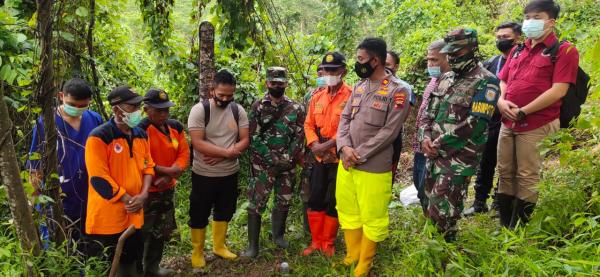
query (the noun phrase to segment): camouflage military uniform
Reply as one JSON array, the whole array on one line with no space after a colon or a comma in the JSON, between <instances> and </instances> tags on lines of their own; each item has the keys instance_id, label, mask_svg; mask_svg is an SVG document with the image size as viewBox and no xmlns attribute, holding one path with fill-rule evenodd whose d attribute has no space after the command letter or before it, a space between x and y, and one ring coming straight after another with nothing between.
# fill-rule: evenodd
<instances>
[{"instance_id":1,"label":"camouflage military uniform","mask_svg":"<svg viewBox=\"0 0 600 277\"><path fill-rule=\"evenodd\" d=\"M169 190L149 193L146 201L144 205L144 225L141 227L144 234L152 236L152 238L157 240L159 239L167 241L172 233L176 228L174 203L173 199L174 195L174 188Z\"/></svg>"},{"instance_id":2,"label":"camouflage military uniform","mask_svg":"<svg viewBox=\"0 0 600 277\"><path fill-rule=\"evenodd\" d=\"M261 214L265 209L270 193L274 188L276 196L275 202L278 211L288 211L293 193L294 182L296 175L295 167L303 152L304 144L303 126L305 117L305 112L301 105L284 96L281 102L275 107L267 93L263 99L256 101L252 106L249 116L251 141L250 148L252 169L248 193L249 202L248 211L255 214ZM274 118L278 115L282 115L278 118Z\"/></svg>"},{"instance_id":3,"label":"camouflage military uniform","mask_svg":"<svg viewBox=\"0 0 600 277\"><path fill-rule=\"evenodd\" d=\"M428 158L427 168L428 172L425 185L426 195L428 199L428 215L436 224L441 231L453 231L463 209L463 201L466 194L470 179L476 172L487 137L487 123L492 117L499 94L498 82L497 77L478 65L462 77L453 72L448 72L442 76L438 87L431 93L430 102L424 120L424 124L419 130L420 141L429 138L438 148L438 157Z\"/></svg>"}]
</instances>

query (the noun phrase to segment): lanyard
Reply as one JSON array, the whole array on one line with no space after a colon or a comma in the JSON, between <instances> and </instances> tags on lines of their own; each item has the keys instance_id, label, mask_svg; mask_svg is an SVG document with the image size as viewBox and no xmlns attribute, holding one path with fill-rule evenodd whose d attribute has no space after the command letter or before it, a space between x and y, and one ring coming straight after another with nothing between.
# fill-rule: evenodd
<instances>
[{"instance_id":1,"label":"lanyard","mask_svg":"<svg viewBox=\"0 0 600 277\"><path fill-rule=\"evenodd\" d=\"M499 71L500 71L504 64L503 62L503 58L501 54L499 57L499 59L496 66L496 74L494 75L498 76L499 75Z\"/></svg>"}]
</instances>

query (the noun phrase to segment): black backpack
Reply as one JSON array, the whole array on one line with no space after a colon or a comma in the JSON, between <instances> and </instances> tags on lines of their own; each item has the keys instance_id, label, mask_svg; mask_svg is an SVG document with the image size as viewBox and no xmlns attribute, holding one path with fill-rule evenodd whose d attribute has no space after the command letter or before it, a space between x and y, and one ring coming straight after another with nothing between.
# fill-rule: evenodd
<instances>
[{"instance_id":1,"label":"black backpack","mask_svg":"<svg viewBox=\"0 0 600 277\"><path fill-rule=\"evenodd\" d=\"M569 88L566 94L562 99L562 103L560 111L560 128L568 128L573 126L572 122L581 112L581 107L586 101L589 91L589 86L590 76L579 66L575 84L570 84ZM553 66L556 62L558 53L560 46L565 42L564 40L559 42L555 42L551 47L544 49L543 54L550 56ZM517 57L524 46L522 44L516 49L513 57Z\"/></svg>"}]
</instances>

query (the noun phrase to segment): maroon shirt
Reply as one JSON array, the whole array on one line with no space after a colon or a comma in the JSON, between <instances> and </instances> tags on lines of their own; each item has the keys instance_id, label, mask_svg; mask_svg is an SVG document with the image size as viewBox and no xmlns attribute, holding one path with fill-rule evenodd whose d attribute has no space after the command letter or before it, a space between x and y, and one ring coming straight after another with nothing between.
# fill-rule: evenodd
<instances>
[{"instance_id":1,"label":"maroon shirt","mask_svg":"<svg viewBox=\"0 0 600 277\"><path fill-rule=\"evenodd\" d=\"M550 48L558 39L553 32L542 42L531 48L531 38L525 41L525 46L516 58L513 56L516 47L512 50L504 67L500 72L498 77L507 84L505 99L514 103L519 107L524 107L551 88L554 83L566 83L575 84L578 70L579 59L579 55L576 48L570 43L566 42L561 45L557 54L557 59L555 64L552 63L550 55L543 55L544 48ZM560 107L563 100L559 100L551 105L539 111L527 115L524 120L517 122L513 127L513 122L503 117L503 122L505 126L511 128L515 131L529 131L540 127L560 117Z\"/></svg>"}]
</instances>

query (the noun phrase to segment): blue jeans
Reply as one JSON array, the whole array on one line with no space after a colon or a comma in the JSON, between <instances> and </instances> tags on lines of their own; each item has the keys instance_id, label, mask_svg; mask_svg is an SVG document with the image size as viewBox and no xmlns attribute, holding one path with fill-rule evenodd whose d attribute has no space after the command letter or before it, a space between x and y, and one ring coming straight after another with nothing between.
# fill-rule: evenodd
<instances>
[{"instance_id":1,"label":"blue jeans","mask_svg":"<svg viewBox=\"0 0 600 277\"><path fill-rule=\"evenodd\" d=\"M420 201L423 211L426 212L427 208L427 201L424 190L424 183L426 175L426 158L423 153L415 152L414 158L413 173L413 182L418 192L418 197Z\"/></svg>"}]
</instances>

